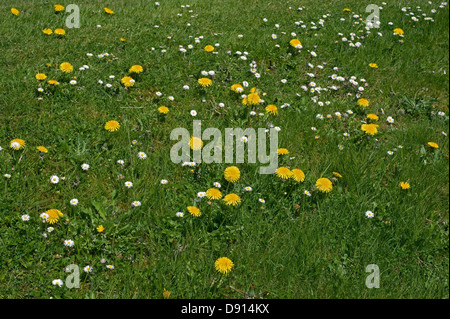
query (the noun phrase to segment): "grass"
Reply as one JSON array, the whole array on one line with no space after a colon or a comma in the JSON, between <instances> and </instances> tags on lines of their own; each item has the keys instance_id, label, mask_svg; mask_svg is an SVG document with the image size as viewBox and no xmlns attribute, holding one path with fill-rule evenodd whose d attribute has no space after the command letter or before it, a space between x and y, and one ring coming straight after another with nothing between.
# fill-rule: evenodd
<instances>
[{"instance_id":1,"label":"grass","mask_svg":"<svg viewBox=\"0 0 450 319\"><path fill-rule=\"evenodd\" d=\"M439 9L440 1L389 1L380 12L381 26L367 34L363 22L351 17L356 13L364 19L369 1L304 2L302 12L295 1L246 1L237 7L234 1L162 1L160 6L145 0L102 2L79 0L81 29L67 29L64 23L69 13L55 14L52 1L3 0L0 6L0 124L0 174L0 298L162 298L163 288L171 291L171 298L244 298L244 291L265 298L448 298L449 281L448 220L449 171L448 160L448 118L448 6ZM280 166L303 169L307 177L303 183L283 182L274 175L259 175L259 164L237 164L242 174L237 183L226 183L222 173L229 164L200 164L194 169L170 162L170 131L180 126L192 131L192 119L202 120L202 128L280 126L279 147L286 147L291 154L280 158ZM277 104L279 115L249 116L250 107L241 106L241 98L230 90L230 85L244 81L264 92L265 104ZM208 190L216 181L222 183L222 194L237 193L243 201L238 207L229 207L218 201L194 201L198 192ZM362 95L371 101L368 109L357 106L354 87L328 78L334 73L368 83ZM78 290L52 285L52 279L66 279L65 267L70 264L80 265L81 286ZM49 234L39 215L52 207L61 210L65 215ZM369 112L379 115L379 133L372 137L363 134L359 126ZM125 89L119 81L135 63L145 67L132 88ZM380 289L368 289L365 284L368 264L380 266ZM225 255L236 265L228 275L218 274L213 263ZM320 87L341 86L340 90L311 94L300 89L312 80ZM212 87L201 89L197 83L201 70L215 70ZM315 181L321 177L331 178L335 187L326 195L315 190ZM41 33L44 28L64 28L68 34L61 38ZM301 54L289 47L293 31L304 45ZM55 88L34 78L40 72L61 83ZM27 147L17 152L9 147L11 139L24 138ZM105 132L104 123L113 119L121 123L118 132ZM74 72L66 76L57 68L62 61L73 64ZM340 38L350 38L353 31L363 46L351 47ZM199 207L203 216L194 219L185 208L192 205ZM203 51L204 45L220 43L217 55ZM254 60L262 77L256 80L248 65ZM162 120L156 109L165 104L171 110ZM351 109L355 113L340 119L333 114ZM320 106L310 99L315 95L331 104ZM402 180L411 183L411 189L403 192L398 185ZM396 26L406 31L403 39L392 34ZM248 61L240 60L235 51L248 52ZM45 145L49 152L41 157L36 146ZM76 242L73 248L64 247L63 241L70 238ZM66 178L57 184L49 183L52 175ZM137 153L143 150L149 157L139 161ZM94 273L85 274L83 267L91 264ZM113 16L104 13L104 5L114 10ZM416 22L406 15L411 11L420 19ZM432 16L435 22L423 20L422 13ZM376 216L370 220L364 214L370 209ZM19 16L11 15L10 8L19 8ZM439 149L431 149L426 143L437 142ZM183 54L178 47L195 46ZM135 199L143 204L139 207L129 207ZM27 223L21 220L23 213L32 217ZM193 108L199 113L195 118L188 115ZM77 206L69 205L72 198L80 200ZM386 122L388 115L396 119L392 125ZM132 181L134 185L128 190L123 182ZM75 75L78 83L73 86L68 83ZM90 165L88 172L81 169L83 162ZM371 62L379 64L377 70L367 66ZM302 19L306 29L293 23ZM265 112L263 106L256 106L255 112ZM174 215L179 211L186 213L182 219ZM100 224L106 228L101 234L96 229ZM114 270L105 269L106 263L116 266ZM160 179L168 179L168 185L160 185ZM324 121L316 118L318 113L325 115ZM87 63L89 70L77 70ZM333 172L339 172L343 178L334 177ZM108 51L109 57L96 57ZM406 14L400 8L410 6ZM311 21L319 28L311 30ZM245 193L246 185L254 189ZM124 166L115 163L122 158Z\"/></svg>"}]
</instances>

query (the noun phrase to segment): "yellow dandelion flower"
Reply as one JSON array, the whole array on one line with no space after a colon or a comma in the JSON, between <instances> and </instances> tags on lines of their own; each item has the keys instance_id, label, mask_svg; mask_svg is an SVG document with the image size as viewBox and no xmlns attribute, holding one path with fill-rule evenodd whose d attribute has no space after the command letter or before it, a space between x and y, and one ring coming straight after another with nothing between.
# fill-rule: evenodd
<instances>
[{"instance_id":1,"label":"yellow dandelion flower","mask_svg":"<svg viewBox=\"0 0 450 319\"><path fill-rule=\"evenodd\" d=\"M55 80L50 80L47 82L51 85L59 85L59 82Z\"/></svg>"},{"instance_id":2,"label":"yellow dandelion flower","mask_svg":"<svg viewBox=\"0 0 450 319\"><path fill-rule=\"evenodd\" d=\"M194 150L200 150L203 146L203 142L200 138L196 137L191 137L189 143L191 149Z\"/></svg>"},{"instance_id":3,"label":"yellow dandelion flower","mask_svg":"<svg viewBox=\"0 0 450 319\"><path fill-rule=\"evenodd\" d=\"M257 92L249 94L246 98L245 97L242 103L244 104L242 105L256 105L260 103L260 97Z\"/></svg>"},{"instance_id":4,"label":"yellow dandelion flower","mask_svg":"<svg viewBox=\"0 0 450 319\"><path fill-rule=\"evenodd\" d=\"M368 65L372 68L378 68L378 65L375 63L371 63Z\"/></svg>"},{"instance_id":5,"label":"yellow dandelion flower","mask_svg":"<svg viewBox=\"0 0 450 319\"><path fill-rule=\"evenodd\" d=\"M130 73L138 73L136 74L143 72L143 67L140 65L133 65L129 70Z\"/></svg>"},{"instance_id":6,"label":"yellow dandelion flower","mask_svg":"<svg viewBox=\"0 0 450 319\"><path fill-rule=\"evenodd\" d=\"M58 28L54 30L54 33L58 35L65 35L66 33L66 31L65 30L61 28Z\"/></svg>"},{"instance_id":7,"label":"yellow dandelion flower","mask_svg":"<svg viewBox=\"0 0 450 319\"><path fill-rule=\"evenodd\" d=\"M200 211L197 207L193 206L188 206L187 209L190 214L195 217L199 217L201 216L201 212Z\"/></svg>"},{"instance_id":8,"label":"yellow dandelion flower","mask_svg":"<svg viewBox=\"0 0 450 319\"><path fill-rule=\"evenodd\" d=\"M217 259L215 263L215 269L219 272L223 274L226 274L231 271L231 270L234 266L233 262L228 258L226 257L222 257L218 259Z\"/></svg>"},{"instance_id":9,"label":"yellow dandelion flower","mask_svg":"<svg viewBox=\"0 0 450 319\"><path fill-rule=\"evenodd\" d=\"M235 84L231 86L231 90L237 93L241 93L245 90L244 89L241 84Z\"/></svg>"},{"instance_id":10,"label":"yellow dandelion flower","mask_svg":"<svg viewBox=\"0 0 450 319\"><path fill-rule=\"evenodd\" d=\"M169 112L169 108L165 106L162 106L158 108L159 113L163 114L167 114Z\"/></svg>"},{"instance_id":11,"label":"yellow dandelion flower","mask_svg":"<svg viewBox=\"0 0 450 319\"><path fill-rule=\"evenodd\" d=\"M11 13L17 16L19 15L19 10L18 10L15 8L11 8Z\"/></svg>"},{"instance_id":12,"label":"yellow dandelion flower","mask_svg":"<svg viewBox=\"0 0 450 319\"><path fill-rule=\"evenodd\" d=\"M163 298L165 299L169 299L171 294L172 293L164 288L163 293Z\"/></svg>"},{"instance_id":13,"label":"yellow dandelion flower","mask_svg":"<svg viewBox=\"0 0 450 319\"><path fill-rule=\"evenodd\" d=\"M198 83L203 87L208 87L212 85L212 80L211 80L207 78L200 78L199 80L198 78Z\"/></svg>"},{"instance_id":14,"label":"yellow dandelion flower","mask_svg":"<svg viewBox=\"0 0 450 319\"><path fill-rule=\"evenodd\" d=\"M126 39L124 38L120 38L121 43L122 42L126 42Z\"/></svg>"},{"instance_id":15,"label":"yellow dandelion flower","mask_svg":"<svg viewBox=\"0 0 450 319\"><path fill-rule=\"evenodd\" d=\"M228 166L224 171L224 178L229 182L233 183L240 179L240 171L238 167L234 166Z\"/></svg>"},{"instance_id":16,"label":"yellow dandelion flower","mask_svg":"<svg viewBox=\"0 0 450 319\"><path fill-rule=\"evenodd\" d=\"M357 104L362 107L367 107L371 104L370 103L367 99L363 98L359 98L361 99L358 99Z\"/></svg>"},{"instance_id":17,"label":"yellow dandelion flower","mask_svg":"<svg viewBox=\"0 0 450 319\"><path fill-rule=\"evenodd\" d=\"M292 172L291 178L295 180L297 182L303 182L305 178L305 175L303 171L299 169L293 169Z\"/></svg>"},{"instance_id":18,"label":"yellow dandelion flower","mask_svg":"<svg viewBox=\"0 0 450 319\"><path fill-rule=\"evenodd\" d=\"M407 182L400 182L399 185L401 188L401 189L405 190L410 189L410 184Z\"/></svg>"},{"instance_id":19,"label":"yellow dandelion flower","mask_svg":"<svg viewBox=\"0 0 450 319\"><path fill-rule=\"evenodd\" d=\"M13 139L10 143L10 147L14 149L14 150L18 150L24 148L26 145L25 141L21 139Z\"/></svg>"},{"instance_id":20,"label":"yellow dandelion flower","mask_svg":"<svg viewBox=\"0 0 450 319\"><path fill-rule=\"evenodd\" d=\"M289 40L291 41L289 42L292 47L297 47L298 45L302 45L301 44L300 40L296 39L291 39L293 40Z\"/></svg>"},{"instance_id":21,"label":"yellow dandelion flower","mask_svg":"<svg viewBox=\"0 0 450 319\"><path fill-rule=\"evenodd\" d=\"M99 232L102 232L106 229L102 226L104 225L100 225L95 229Z\"/></svg>"},{"instance_id":22,"label":"yellow dandelion flower","mask_svg":"<svg viewBox=\"0 0 450 319\"><path fill-rule=\"evenodd\" d=\"M128 76L126 76L121 79L121 83L126 87L130 87L134 86L135 82L136 81L132 78Z\"/></svg>"},{"instance_id":23,"label":"yellow dandelion flower","mask_svg":"<svg viewBox=\"0 0 450 319\"><path fill-rule=\"evenodd\" d=\"M42 146L38 146L37 149L38 150L40 151L38 152L47 153L48 153L48 151L46 147Z\"/></svg>"},{"instance_id":24,"label":"yellow dandelion flower","mask_svg":"<svg viewBox=\"0 0 450 319\"><path fill-rule=\"evenodd\" d=\"M341 174L337 172L333 172L333 174L335 177L342 178L342 175Z\"/></svg>"},{"instance_id":25,"label":"yellow dandelion flower","mask_svg":"<svg viewBox=\"0 0 450 319\"><path fill-rule=\"evenodd\" d=\"M46 34L49 35L53 33L53 31L51 29L47 28L42 31L45 35Z\"/></svg>"},{"instance_id":26,"label":"yellow dandelion flower","mask_svg":"<svg viewBox=\"0 0 450 319\"><path fill-rule=\"evenodd\" d=\"M321 178L317 180L315 185L319 191L327 193L331 191L333 187L332 184L332 182L327 178Z\"/></svg>"},{"instance_id":27,"label":"yellow dandelion flower","mask_svg":"<svg viewBox=\"0 0 450 319\"><path fill-rule=\"evenodd\" d=\"M64 72L65 73L71 73L73 71L73 67L70 63L66 62L64 62L60 64L60 70Z\"/></svg>"},{"instance_id":28,"label":"yellow dandelion flower","mask_svg":"<svg viewBox=\"0 0 450 319\"><path fill-rule=\"evenodd\" d=\"M279 167L275 172L276 176L283 179L287 180L288 179L292 176L293 173L292 172L289 168L285 167Z\"/></svg>"},{"instance_id":29,"label":"yellow dandelion flower","mask_svg":"<svg viewBox=\"0 0 450 319\"><path fill-rule=\"evenodd\" d=\"M267 106L266 105L265 111L266 109L266 113L276 115L278 115L277 107L275 105L271 104Z\"/></svg>"},{"instance_id":30,"label":"yellow dandelion flower","mask_svg":"<svg viewBox=\"0 0 450 319\"><path fill-rule=\"evenodd\" d=\"M439 147L439 145L437 143L433 142L428 142L428 145L433 148L438 149Z\"/></svg>"},{"instance_id":31,"label":"yellow dandelion flower","mask_svg":"<svg viewBox=\"0 0 450 319\"><path fill-rule=\"evenodd\" d=\"M345 12L349 12L352 11L348 8L344 8L343 11Z\"/></svg>"},{"instance_id":32,"label":"yellow dandelion flower","mask_svg":"<svg viewBox=\"0 0 450 319\"><path fill-rule=\"evenodd\" d=\"M395 35L403 35L404 33L404 31L400 28L395 28L393 31Z\"/></svg>"},{"instance_id":33,"label":"yellow dandelion flower","mask_svg":"<svg viewBox=\"0 0 450 319\"><path fill-rule=\"evenodd\" d=\"M114 14L114 11L110 9L105 7L104 9L105 13L110 14Z\"/></svg>"},{"instance_id":34,"label":"yellow dandelion flower","mask_svg":"<svg viewBox=\"0 0 450 319\"><path fill-rule=\"evenodd\" d=\"M47 220L49 224L53 224L57 222L58 222L59 218L63 216L62 212L56 209L50 209L45 212L48 216Z\"/></svg>"},{"instance_id":35,"label":"yellow dandelion flower","mask_svg":"<svg viewBox=\"0 0 450 319\"><path fill-rule=\"evenodd\" d=\"M369 114L368 113L367 118L372 120L377 121L379 120L379 117L375 114Z\"/></svg>"},{"instance_id":36,"label":"yellow dandelion flower","mask_svg":"<svg viewBox=\"0 0 450 319\"><path fill-rule=\"evenodd\" d=\"M112 132L119 130L120 126L119 122L114 120L113 120L106 122L105 127L104 125L105 130Z\"/></svg>"},{"instance_id":37,"label":"yellow dandelion flower","mask_svg":"<svg viewBox=\"0 0 450 319\"><path fill-rule=\"evenodd\" d=\"M37 80L44 80L48 77L43 73L37 73L39 74L35 74L37 75L35 76Z\"/></svg>"},{"instance_id":38,"label":"yellow dandelion flower","mask_svg":"<svg viewBox=\"0 0 450 319\"><path fill-rule=\"evenodd\" d=\"M222 195L219 189L215 188L211 188L207 190L206 193L207 198L210 199L214 200L221 199L222 197Z\"/></svg>"},{"instance_id":39,"label":"yellow dandelion flower","mask_svg":"<svg viewBox=\"0 0 450 319\"><path fill-rule=\"evenodd\" d=\"M61 5L57 4L54 5L55 12L59 12L64 11L65 7Z\"/></svg>"},{"instance_id":40,"label":"yellow dandelion flower","mask_svg":"<svg viewBox=\"0 0 450 319\"><path fill-rule=\"evenodd\" d=\"M236 206L241 203L241 199L237 194L233 193L226 195L223 199L223 200L227 206L228 205Z\"/></svg>"},{"instance_id":41,"label":"yellow dandelion flower","mask_svg":"<svg viewBox=\"0 0 450 319\"><path fill-rule=\"evenodd\" d=\"M367 134L372 135L374 135L378 133L377 127L378 129L379 125L375 124L362 124L361 129L363 131Z\"/></svg>"},{"instance_id":42,"label":"yellow dandelion flower","mask_svg":"<svg viewBox=\"0 0 450 319\"><path fill-rule=\"evenodd\" d=\"M204 48L204 49L206 52L210 52L214 51L214 47L211 45L206 45Z\"/></svg>"},{"instance_id":43,"label":"yellow dandelion flower","mask_svg":"<svg viewBox=\"0 0 450 319\"><path fill-rule=\"evenodd\" d=\"M289 154L289 153L288 149L284 148L279 148L277 151L278 155L285 155Z\"/></svg>"}]
</instances>

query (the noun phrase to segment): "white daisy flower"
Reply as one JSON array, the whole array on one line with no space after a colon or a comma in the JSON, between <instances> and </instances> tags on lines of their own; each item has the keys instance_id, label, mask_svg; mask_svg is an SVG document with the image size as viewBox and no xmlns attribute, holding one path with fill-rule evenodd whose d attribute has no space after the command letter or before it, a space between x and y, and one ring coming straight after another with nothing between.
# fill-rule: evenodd
<instances>
[{"instance_id":1,"label":"white daisy flower","mask_svg":"<svg viewBox=\"0 0 450 319\"><path fill-rule=\"evenodd\" d=\"M184 213L182 212L178 212L174 215L176 215L176 217L183 217L184 215Z\"/></svg>"},{"instance_id":2,"label":"white daisy flower","mask_svg":"<svg viewBox=\"0 0 450 319\"><path fill-rule=\"evenodd\" d=\"M64 245L67 247L73 247L74 245L74 241L70 239L66 240L64 240Z\"/></svg>"},{"instance_id":3,"label":"white daisy flower","mask_svg":"<svg viewBox=\"0 0 450 319\"><path fill-rule=\"evenodd\" d=\"M371 211L366 211L365 214L366 217L369 218L373 218L374 217L374 213Z\"/></svg>"},{"instance_id":4,"label":"white daisy flower","mask_svg":"<svg viewBox=\"0 0 450 319\"><path fill-rule=\"evenodd\" d=\"M134 184L130 181L127 181L124 183L127 188L131 188L133 185Z\"/></svg>"},{"instance_id":5,"label":"white daisy flower","mask_svg":"<svg viewBox=\"0 0 450 319\"><path fill-rule=\"evenodd\" d=\"M29 221L30 220L30 216L26 214L25 214L21 216L21 219L24 221Z\"/></svg>"},{"instance_id":6,"label":"white daisy flower","mask_svg":"<svg viewBox=\"0 0 450 319\"><path fill-rule=\"evenodd\" d=\"M76 206L78 203L79 202L78 199L75 198L70 200L70 204L73 206Z\"/></svg>"},{"instance_id":7,"label":"white daisy flower","mask_svg":"<svg viewBox=\"0 0 450 319\"><path fill-rule=\"evenodd\" d=\"M138 155L139 158L142 159L146 159L147 157L147 155L143 152L139 152Z\"/></svg>"},{"instance_id":8,"label":"white daisy flower","mask_svg":"<svg viewBox=\"0 0 450 319\"><path fill-rule=\"evenodd\" d=\"M53 285L61 287L63 285L63 281L60 279L56 279L52 281L52 285Z\"/></svg>"},{"instance_id":9,"label":"white daisy flower","mask_svg":"<svg viewBox=\"0 0 450 319\"><path fill-rule=\"evenodd\" d=\"M59 182L59 177L55 175L51 176L50 179L51 183L56 184Z\"/></svg>"}]
</instances>

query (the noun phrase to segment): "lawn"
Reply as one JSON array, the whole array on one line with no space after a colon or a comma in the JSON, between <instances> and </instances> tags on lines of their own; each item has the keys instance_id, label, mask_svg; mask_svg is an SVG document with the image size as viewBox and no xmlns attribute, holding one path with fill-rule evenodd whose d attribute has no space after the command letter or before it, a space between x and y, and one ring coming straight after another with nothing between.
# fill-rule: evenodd
<instances>
[{"instance_id":1,"label":"lawn","mask_svg":"<svg viewBox=\"0 0 450 319\"><path fill-rule=\"evenodd\" d=\"M76 12L65 11L72 2L2 0L0 10L0 298L277 298L449 298L449 57L449 5L440 1L379 1L379 24L368 24L370 12L365 12L371 1L265 1L195 0L73 1L79 10L79 27L70 28L66 23ZM278 134L278 171L260 175L261 161L209 163L194 161L194 150L188 163L174 163L170 151L177 141L170 138L172 130L183 127L193 136L193 120L200 121L202 129L217 128L225 139L225 128L265 128L269 153L269 138ZM79 287L67 287L68 265L79 267ZM369 264L379 269L379 288L368 288ZM246 151L254 139L250 138L244 144ZM209 141L201 136L204 150Z\"/></svg>"}]
</instances>

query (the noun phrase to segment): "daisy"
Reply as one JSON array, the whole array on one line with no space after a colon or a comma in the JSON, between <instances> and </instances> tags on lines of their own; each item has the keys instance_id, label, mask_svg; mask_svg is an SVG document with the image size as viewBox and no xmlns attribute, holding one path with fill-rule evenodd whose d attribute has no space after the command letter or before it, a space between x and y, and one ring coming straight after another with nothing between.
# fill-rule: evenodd
<instances>
[{"instance_id":1,"label":"daisy","mask_svg":"<svg viewBox=\"0 0 450 319\"><path fill-rule=\"evenodd\" d=\"M159 182L163 185L164 185L168 183L168 181L164 179L163 179Z\"/></svg>"},{"instance_id":2,"label":"daisy","mask_svg":"<svg viewBox=\"0 0 450 319\"><path fill-rule=\"evenodd\" d=\"M128 181L124 183L127 188L131 188L133 185L134 184L130 181Z\"/></svg>"},{"instance_id":3,"label":"daisy","mask_svg":"<svg viewBox=\"0 0 450 319\"><path fill-rule=\"evenodd\" d=\"M63 285L63 281L60 279L56 279L52 281L52 285L53 285L61 287Z\"/></svg>"},{"instance_id":4,"label":"daisy","mask_svg":"<svg viewBox=\"0 0 450 319\"><path fill-rule=\"evenodd\" d=\"M261 198L258 199L259 202L264 204L265 202L265 200Z\"/></svg>"},{"instance_id":5,"label":"daisy","mask_svg":"<svg viewBox=\"0 0 450 319\"><path fill-rule=\"evenodd\" d=\"M47 230L49 233L54 231L54 227L48 227Z\"/></svg>"},{"instance_id":6,"label":"daisy","mask_svg":"<svg viewBox=\"0 0 450 319\"><path fill-rule=\"evenodd\" d=\"M115 268L115 266L113 265L106 265L106 268L112 270L116 269Z\"/></svg>"},{"instance_id":7,"label":"daisy","mask_svg":"<svg viewBox=\"0 0 450 319\"><path fill-rule=\"evenodd\" d=\"M90 165L85 163L81 165L82 170L87 171L90 167Z\"/></svg>"},{"instance_id":8,"label":"daisy","mask_svg":"<svg viewBox=\"0 0 450 319\"><path fill-rule=\"evenodd\" d=\"M24 148L26 144L24 140L20 139L13 139L10 143L10 147L14 149L14 150L18 150Z\"/></svg>"},{"instance_id":9,"label":"daisy","mask_svg":"<svg viewBox=\"0 0 450 319\"><path fill-rule=\"evenodd\" d=\"M374 213L371 211L366 211L365 214L366 217L369 218L373 218L374 217Z\"/></svg>"},{"instance_id":10,"label":"daisy","mask_svg":"<svg viewBox=\"0 0 450 319\"><path fill-rule=\"evenodd\" d=\"M51 176L50 179L51 183L56 184L59 182L59 177L55 175Z\"/></svg>"},{"instance_id":11,"label":"daisy","mask_svg":"<svg viewBox=\"0 0 450 319\"><path fill-rule=\"evenodd\" d=\"M131 205L133 207L137 207L141 206L141 202L139 201L133 201Z\"/></svg>"},{"instance_id":12,"label":"daisy","mask_svg":"<svg viewBox=\"0 0 450 319\"><path fill-rule=\"evenodd\" d=\"M29 215L25 214L21 216L21 219L24 221L29 221L30 217Z\"/></svg>"},{"instance_id":13,"label":"daisy","mask_svg":"<svg viewBox=\"0 0 450 319\"><path fill-rule=\"evenodd\" d=\"M74 241L70 239L66 240L64 240L64 245L67 247L73 247L74 245Z\"/></svg>"},{"instance_id":14,"label":"daisy","mask_svg":"<svg viewBox=\"0 0 450 319\"><path fill-rule=\"evenodd\" d=\"M221 188L221 184L218 182L214 182L213 185L217 188Z\"/></svg>"},{"instance_id":15,"label":"daisy","mask_svg":"<svg viewBox=\"0 0 450 319\"><path fill-rule=\"evenodd\" d=\"M139 152L138 155L139 158L142 159L146 159L147 157L147 155L143 152Z\"/></svg>"},{"instance_id":16,"label":"daisy","mask_svg":"<svg viewBox=\"0 0 450 319\"><path fill-rule=\"evenodd\" d=\"M390 115L387 119L387 121L388 123L393 124L394 122L394 120Z\"/></svg>"},{"instance_id":17,"label":"daisy","mask_svg":"<svg viewBox=\"0 0 450 319\"><path fill-rule=\"evenodd\" d=\"M84 272L88 273L92 272L93 268L91 266L87 265L87 266L83 268Z\"/></svg>"},{"instance_id":18,"label":"daisy","mask_svg":"<svg viewBox=\"0 0 450 319\"><path fill-rule=\"evenodd\" d=\"M190 113L191 116L195 117L197 114L198 113L194 110L191 110Z\"/></svg>"},{"instance_id":19,"label":"daisy","mask_svg":"<svg viewBox=\"0 0 450 319\"><path fill-rule=\"evenodd\" d=\"M305 189L304 194L310 197L311 195L312 194L308 191L306 190Z\"/></svg>"},{"instance_id":20,"label":"daisy","mask_svg":"<svg viewBox=\"0 0 450 319\"><path fill-rule=\"evenodd\" d=\"M178 212L175 214L177 218L178 216L179 218L184 217L184 213L182 212Z\"/></svg>"},{"instance_id":21,"label":"daisy","mask_svg":"<svg viewBox=\"0 0 450 319\"><path fill-rule=\"evenodd\" d=\"M78 199L75 198L70 200L70 204L73 206L76 206L78 203L79 202Z\"/></svg>"}]
</instances>

